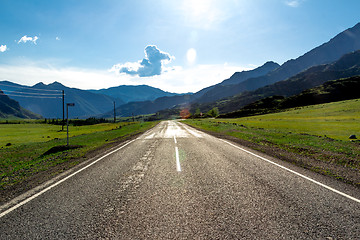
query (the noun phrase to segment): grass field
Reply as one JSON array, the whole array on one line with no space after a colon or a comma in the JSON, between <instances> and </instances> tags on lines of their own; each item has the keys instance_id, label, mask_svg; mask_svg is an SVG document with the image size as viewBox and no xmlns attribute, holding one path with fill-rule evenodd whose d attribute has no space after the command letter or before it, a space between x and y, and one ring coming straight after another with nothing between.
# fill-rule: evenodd
<instances>
[{"instance_id":1,"label":"grass field","mask_svg":"<svg viewBox=\"0 0 360 240\"><path fill-rule=\"evenodd\" d=\"M29 143L42 142L51 140L56 139L66 138L66 126L64 127L64 131L61 131L62 127L58 125L45 124L37 123L22 123L20 124L0 124L0 147L4 147L6 144L11 143L11 146L24 144ZM84 126L69 126L69 136L71 137L96 132L107 131L118 128L120 126L124 126L129 123L103 123L105 124L100 124Z\"/></svg>"},{"instance_id":2,"label":"grass field","mask_svg":"<svg viewBox=\"0 0 360 240\"><path fill-rule=\"evenodd\" d=\"M360 99L352 100L309 106L279 113L235 119L216 120L218 121L236 123L251 127L270 129L285 132L303 133L320 136L326 136L338 140L348 140L349 136L353 134L360 136Z\"/></svg>"},{"instance_id":3,"label":"grass field","mask_svg":"<svg viewBox=\"0 0 360 240\"><path fill-rule=\"evenodd\" d=\"M86 158L88 153L114 141L120 140L125 138L147 130L154 126L157 122L137 122L133 123L121 123L111 124L111 123L77 127L71 127L70 132L71 132L70 145L80 145L83 147L64 151L48 154L46 152L53 147L61 145L66 145L66 132L58 132L62 126L56 126L40 124L4 124L0 125L2 137L1 143L11 142L12 146L0 148L0 190L19 184L44 172L48 172L51 175L55 175L77 164Z\"/></svg>"},{"instance_id":4,"label":"grass field","mask_svg":"<svg viewBox=\"0 0 360 240\"><path fill-rule=\"evenodd\" d=\"M353 134L360 138L360 99L310 106L296 109L292 109L285 112L234 119L202 119L186 120L186 123L199 128L210 131L228 135L250 142L257 144L261 150L261 146L270 147L275 147L282 150L312 158L328 164L333 164L348 168L360 170L360 145L358 141L350 141L349 136ZM340 178L344 177L328 169L322 169L316 171L328 171L327 175L334 175ZM354 183L360 186L360 182Z\"/></svg>"}]
</instances>

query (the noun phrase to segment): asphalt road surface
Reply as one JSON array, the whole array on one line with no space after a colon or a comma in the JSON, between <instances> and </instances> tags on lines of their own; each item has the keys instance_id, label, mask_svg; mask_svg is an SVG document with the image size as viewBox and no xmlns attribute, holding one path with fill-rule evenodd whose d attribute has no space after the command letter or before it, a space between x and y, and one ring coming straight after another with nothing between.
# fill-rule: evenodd
<instances>
[{"instance_id":1,"label":"asphalt road surface","mask_svg":"<svg viewBox=\"0 0 360 240\"><path fill-rule=\"evenodd\" d=\"M122 145L82 166L41 189L33 190L34 195L29 194L0 208L0 239L205 239L360 239L360 191L353 187L280 161L230 142L213 137L175 121L164 121L136 139Z\"/></svg>"}]
</instances>

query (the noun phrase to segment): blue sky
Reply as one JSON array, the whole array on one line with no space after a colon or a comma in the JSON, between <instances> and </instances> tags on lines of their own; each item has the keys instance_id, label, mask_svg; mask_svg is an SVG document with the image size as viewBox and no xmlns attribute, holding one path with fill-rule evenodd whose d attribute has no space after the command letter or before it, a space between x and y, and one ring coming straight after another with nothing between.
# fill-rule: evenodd
<instances>
[{"instance_id":1,"label":"blue sky","mask_svg":"<svg viewBox=\"0 0 360 240\"><path fill-rule=\"evenodd\" d=\"M236 71L255 68L270 60L281 64L290 59L296 58L315 47L327 41L342 31L353 26L360 21L360 1L356 0L173 0L97 0L46 0L0 0L0 80L8 80L22 84L32 85L38 82L50 83L58 81L70 87L85 89L98 89L121 85L132 85L145 84L173 92L194 92L228 78Z\"/></svg>"}]
</instances>

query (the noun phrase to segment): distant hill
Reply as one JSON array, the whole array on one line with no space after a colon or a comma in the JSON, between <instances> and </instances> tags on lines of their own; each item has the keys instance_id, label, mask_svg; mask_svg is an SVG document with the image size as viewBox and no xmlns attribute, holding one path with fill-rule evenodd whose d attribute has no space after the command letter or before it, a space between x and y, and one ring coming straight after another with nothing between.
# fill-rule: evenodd
<instances>
[{"instance_id":1,"label":"distant hill","mask_svg":"<svg viewBox=\"0 0 360 240\"><path fill-rule=\"evenodd\" d=\"M47 85L39 83L31 87L17 84L7 81L0 81L0 85L5 93L12 93L12 98L19 102L22 107L33 112L41 115L46 118L62 118L63 114L61 92L49 92L49 90L65 90L65 103L75 103L75 107L72 107L69 111L69 117L74 118L84 118L101 114L113 109L113 104L114 100L118 106L124 103L120 100L104 95L92 93L88 91L67 87L57 82ZM48 96L56 96L54 95L41 95L43 94L57 94L57 98L42 98ZM37 93L36 97L29 97L35 95L30 93ZM14 92L22 92L19 94L14 94Z\"/></svg>"},{"instance_id":2,"label":"distant hill","mask_svg":"<svg viewBox=\"0 0 360 240\"><path fill-rule=\"evenodd\" d=\"M187 94L171 96L160 97L154 100L150 101L146 101L130 102L126 104L120 106L115 110L119 116L131 116L132 114L137 115L154 113L158 111L173 107L179 105L188 105L192 102L201 97L210 89L219 87L221 83L225 85L235 82L240 82L245 80L251 76L256 76L264 74L277 68L279 65L273 62L267 62L266 64L253 70L247 71L237 72L231 77L216 85L211 86L200 91L194 94ZM110 110L109 112L99 116L104 117L109 117L113 114Z\"/></svg>"},{"instance_id":3,"label":"distant hill","mask_svg":"<svg viewBox=\"0 0 360 240\"><path fill-rule=\"evenodd\" d=\"M93 93L102 94L116 98L121 99L124 103L142 101L151 101L156 99L160 97L171 96L175 96L180 94L174 93L166 92L160 89L145 85L132 86L126 85L120 85L122 86L113 87L105 89L95 90L88 90Z\"/></svg>"},{"instance_id":4,"label":"distant hill","mask_svg":"<svg viewBox=\"0 0 360 240\"><path fill-rule=\"evenodd\" d=\"M202 110L207 110L212 107L217 106L221 109L223 113L236 110L245 105L260 99L252 91L287 79L308 69L315 66L331 63L337 60L344 55L360 49L360 22L357 25L344 31L333 38L329 41L316 48L315 48L294 60L289 60L279 67L276 63L269 62L263 66L265 71L270 71L265 75L247 78L250 74L247 72L236 73L230 78L218 84L203 89L194 94L189 97L183 97L183 102L180 102L181 98L176 97L173 101L170 96L168 99L169 104L163 104L161 100L160 106L156 106L157 102L153 102L149 105L149 102L139 102L136 104L132 104L132 113L139 113L143 114L154 113L153 109L163 110L165 106L172 106L173 103L177 102L182 105L188 106L191 104L193 110L199 108ZM322 80L318 82L314 80L314 84L309 83L304 83L303 87L298 89L294 86L294 94L300 93L296 90L302 90L316 86L323 83ZM338 76L328 77L323 76L330 73L320 73L324 79L328 80L344 77L354 76L350 69L347 74L339 74ZM130 114L129 105L123 105L117 111L127 114ZM241 97L237 96L237 98L225 99L242 93L244 93ZM264 97L272 95L265 94ZM146 107L152 105L147 110ZM266 69L269 65L270 69Z\"/></svg>"},{"instance_id":5,"label":"distant hill","mask_svg":"<svg viewBox=\"0 0 360 240\"><path fill-rule=\"evenodd\" d=\"M238 93L236 90L232 93L228 91L223 91L224 88L228 88L225 86L232 86L243 82L249 79L265 75L274 70L278 68L280 65L274 62L270 61L259 67L252 70L245 71L239 72L235 72L230 78L225 80L220 83L203 89L193 95L192 101L200 103L209 102L217 100L225 97L234 95Z\"/></svg>"},{"instance_id":6,"label":"distant hill","mask_svg":"<svg viewBox=\"0 0 360 240\"><path fill-rule=\"evenodd\" d=\"M185 95L181 95L169 97L162 97L158 98L153 101L131 102L128 103L120 106L121 107L116 108L116 115L124 117L128 116L137 115L142 115L147 114L154 113L161 110L171 108L178 105L182 104L185 102L189 102L191 98L191 95L187 94ZM104 117L102 118L112 117L113 115L113 111L109 111L109 112L100 115L97 117Z\"/></svg>"},{"instance_id":7,"label":"distant hill","mask_svg":"<svg viewBox=\"0 0 360 240\"><path fill-rule=\"evenodd\" d=\"M0 91L0 118L17 118L32 119L36 119L41 118L41 116L33 113L21 107L19 103L5 95L1 89Z\"/></svg>"},{"instance_id":8,"label":"distant hill","mask_svg":"<svg viewBox=\"0 0 360 240\"><path fill-rule=\"evenodd\" d=\"M266 97L275 96L282 96L287 97L298 94L307 89L321 85L330 80L334 80L342 78L346 78L360 75L360 50L345 55L334 63L321 65L310 68L288 79L260 88L254 91L245 92L230 98L207 104L194 104L192 107L192 111L198 108L205 112L214 107L218 107L221 113L226 113L238 110L244 106Z\"/></svg>"},{"instance_id":9,"label":"distant hill","mask_svg":"<svg viewBox=\"0 0 360 240\"><path fill-rule=\"evenodd\" d=\"M242 108L241 110L225 114L218 116L221 118L236 118L277 112L286 109L305 106L327 103L340 101L360 98L360 76L356 76L354 77L329 81L317 87L306 90L297 95L286 98L282 96L273 96L265 98L250 104Z\"/></svg>"},{"instance_id":10,"label":"distant hill","mask_svg":"<svg viewBox=\"0 0 360 240\"><path fill-rule=\"evenodd\" d=\"M235 72L230 78L225 80L218 84L223 86L228 85L237 84L247 80L247 79L252 78L253 78L265 75L276 69L281 66L279 64L272 61L267 62L261 66L252 70L239 72Z\"/></svg>"},{"instance_id":11,"label":"distant hill","mask_svg":"<svg viewBox=\"0 0 360 240\"><path fill-rule=\"evenodd\" d=\"M213 101L220 99L218 96L227 97L235 95L245 91L251 91L267 85L273 84L273 83L284 80L297 74L313 66L330 63L335 61L345 54L360 49L360 22L353 27L346 30L336 36L326 43L325 43L320 46L315 48L294 60L293 59L286 62L278 68L264 76L254 78L250 78L240 83L231 85L223 85L220 87L209 90L206 94L210 96L205 100L200 99L196 102L200 103Z\"/></svg>"}]
</instances>

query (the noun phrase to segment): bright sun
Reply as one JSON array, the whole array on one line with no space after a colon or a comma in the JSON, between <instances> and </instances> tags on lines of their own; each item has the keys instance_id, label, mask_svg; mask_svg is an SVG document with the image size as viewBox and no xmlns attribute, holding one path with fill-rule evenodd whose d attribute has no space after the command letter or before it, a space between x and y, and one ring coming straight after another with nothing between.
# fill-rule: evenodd
<instances>
[{"instance_id":1,"label":"bright sun","mask_svg":"<svg viewBox=\"0 0 360 240\"><path fill-rule=\"evenodd\" d=\"M188 49L186 56L187 56L187 60L189 64L193 64L196 60L197 54L195 49L193 48L189 48L191 49Z\"/></svg>"}]
</instances>

